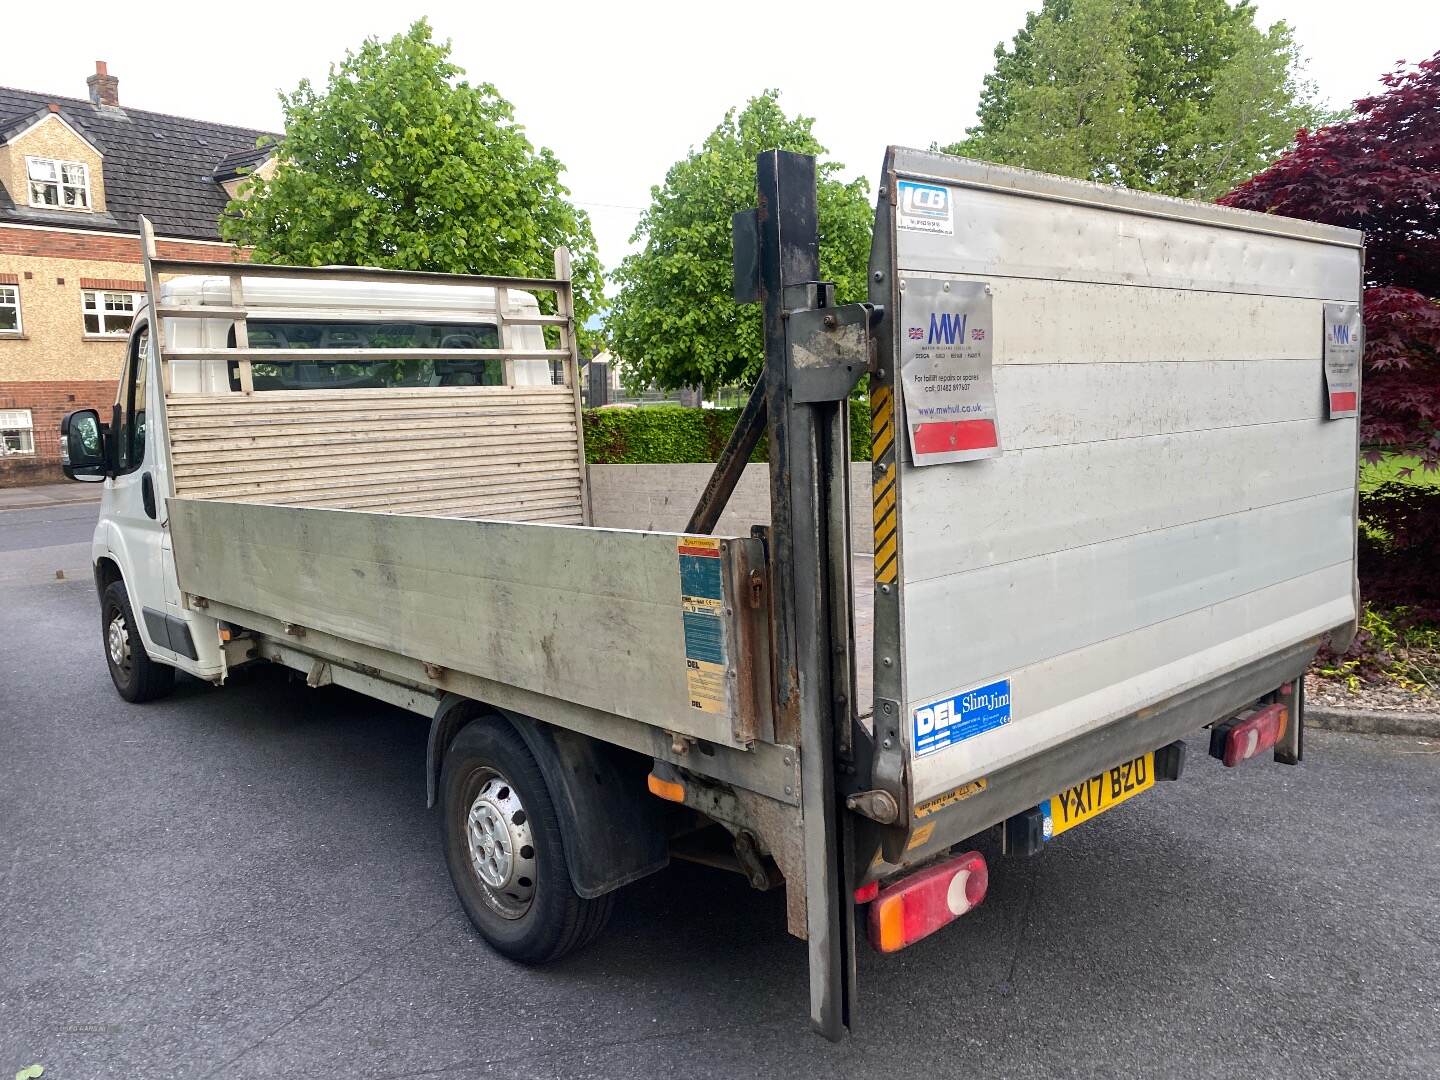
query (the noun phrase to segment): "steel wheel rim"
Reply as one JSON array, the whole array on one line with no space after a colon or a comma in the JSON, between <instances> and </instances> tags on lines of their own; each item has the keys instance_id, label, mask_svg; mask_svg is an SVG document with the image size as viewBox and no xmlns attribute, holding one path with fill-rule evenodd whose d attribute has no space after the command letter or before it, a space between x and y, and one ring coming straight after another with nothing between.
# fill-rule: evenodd
<instances>
[{"instance_id":1,"label":"steel wheel rim","mask_svg":"<svg viewBox=\"0 0 1440 1080\"><path fill-rule=\"evenodd\" d=\"M131 658L131 648L128 629L122 612L117 611L108 623L107 632L107 646L110 659L117 669L128 670Z\"/></svg>"},{"instance_id":2,"label":"steel wheel rim","mask_svg":"<svg viewBox=\"0 0 1440 1080\"><path fill-rule=\"evenodd\" d=\"M495 913L506 919L520 919L530 910L536 890L536 864L533 837L528 814L512 784L495 769L482 769L481 784L466 813L466 837L471 866L487 904Z\"/></svg>"}]
</instances>

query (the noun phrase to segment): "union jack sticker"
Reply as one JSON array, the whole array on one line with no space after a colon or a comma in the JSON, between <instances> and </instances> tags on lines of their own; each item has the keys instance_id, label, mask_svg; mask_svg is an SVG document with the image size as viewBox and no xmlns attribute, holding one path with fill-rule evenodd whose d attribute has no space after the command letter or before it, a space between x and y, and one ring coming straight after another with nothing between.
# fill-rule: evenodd
<instances>
[{"instance_id":1,"label":"union jack sticker","mask_svg":"<svg viewBox=\"0 0 1440 1080\"><path fill-rule=\"evenodd\" d=\"M924 337L924 329L921 327L910 327L908 330L908 335L911 340L922 340Z\"/></svg>"}]
</instances>

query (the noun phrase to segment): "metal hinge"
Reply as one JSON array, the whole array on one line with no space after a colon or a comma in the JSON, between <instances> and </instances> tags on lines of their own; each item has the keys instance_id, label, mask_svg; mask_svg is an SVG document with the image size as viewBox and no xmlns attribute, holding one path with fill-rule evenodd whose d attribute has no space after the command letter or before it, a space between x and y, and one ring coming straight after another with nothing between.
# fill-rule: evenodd
<instances>
[{"instance_id":1,"label":"metal hinge","mask_svg":"<svg viewBox=\"0 0 1440 1080\"><path fill-rule=\"evenodd\" d=\"M887 791L875 789L849 795L846 799L847 808L866 817L886 825L892 824L898 819L899 813L898 805L893 795Z\"/></svg>"}]
</instances>

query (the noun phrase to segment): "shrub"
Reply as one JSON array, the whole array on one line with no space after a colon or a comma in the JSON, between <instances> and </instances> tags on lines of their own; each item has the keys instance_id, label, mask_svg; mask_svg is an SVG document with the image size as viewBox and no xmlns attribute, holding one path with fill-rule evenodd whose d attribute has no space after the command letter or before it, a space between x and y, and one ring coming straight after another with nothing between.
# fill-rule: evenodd
<instances>
[{"instance_id":1,"label":"shrub","mask_svg":"<svg viewBox=\"0 0 1440 1080\"><path fill-rule=\"evenodd\" d=\"M1440 53L1410 67L1402 65L1382 78L1383 92L1355 102L1353 116L1313 132L1299 131L1295 146L1268 168L1218 201L1228 205L1364 230L1365 237L1364 323L1365 327L1364 392L1360 427L1367 460L1378 461L1383 453L1418 456L1428 468L1440 465L1440 222Z\"/></svg>"},{"instance_id":2,"label":"shrub","mask_svg":"<svg viewBox=\"0 0 1440 1080\"><path fill-rule=\"evenodd\" d=\"M1411 612L1402 607L1387 612L1368 605L1362 612L1356 635L1345 655L1336 655L1326 646L1319 651L1313 671L1323 678L1341 681L1351 690L1357 690L1365 683L1391 682L1411 691L1436 690L1440 675L1440 629L1414 623Z\"/></svg>"},{"instance_id":3,"label":"shrub","mask_svg":"<svg viewBox=\"0 0 1440 1080\"><path fill-rule=\"evenodd\" d=\"M1367 603L1383 608L1404 608L1406 623L1440 622L1440 488L1390 480L1360 494L1359 572L1362 595Z\"/></svg>"},{"instance_id":4,"label":"shrub","mask_svg":"<svg viewBox=\"0 0 1440 1080\"><path fill-rule=\"evenodd\" d=\"M1440 588L1440 562L1440 488L1390 480L1360 493L1359 574L1363 609L1355 638L1342 656L1322 646L1313 671L1324 678L1340 680L1354 689L1365 683L1389 681L1412 690L1427 687L1434 691L1440 683Z\"/></svg>"},{"instance_id":5,"label":"shrub","mask_svg":"<svg viewBox=\"0 0 1440 1080\"><path fill-rule=\"evenodd\" d=\"M676 406L654 406L650 407L586 409L583 414L586 460L593 464L664 464L714 462L718 459L740 414L740 409L699 409ZM868 460L870 435L868 402L861 400L851 400L851 457L855 460ZM763 437L750 459L758 462L767 460L768 445Z\"/></svg>"}]
</instances>

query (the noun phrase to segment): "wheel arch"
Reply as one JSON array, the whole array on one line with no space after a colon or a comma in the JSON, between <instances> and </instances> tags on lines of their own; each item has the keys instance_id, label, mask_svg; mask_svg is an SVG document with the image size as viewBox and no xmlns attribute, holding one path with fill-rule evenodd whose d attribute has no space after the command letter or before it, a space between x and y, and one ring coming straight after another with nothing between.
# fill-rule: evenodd
<instances>
[{"instance_id":1,"label":"wheel arch","mask_svg":"<svg viewBox=\"0 0 1440 1080\"><path fill-rule=\"evenodd\" d=\"M665 867L669 860L664 805L649 794L644 778L649 767L647 759L638 754L521 714L448 693L437 709L431 725L427 749L427 807L435 806L441 766L447 749L465 724L490 715L511 725L536 760L558 814L572 885L581 897L593 899Z\"/></svg>"},{"instance_id":2,"label":"wheel arch","mask_svg":"<svg viewBox=\"0 0 1440 1080\"><path fill-rule=\"evenodd\" d=\"M135 619L135 628L141 646L153 661L158 653L162 657L156 662L175 667L174 662L166 653L174 655L174 651L158 641L150 621L156 613L141 602L137 604L137 597L131 592L131 583L126 577L117 557L112 553L96 558L94 565L94 571L97 593L103 609L105 593L109 586L118 582L124 587Z\"/></svg>"},{"instance_id":3,"label":"wheel arch","mask_svg":"<svg viewBox=\"0 0 1440 1080\"><path fill-rule=\"evenodd\" d=\"M104 555L95 560L93 570L97 593L102 597L109 585L116 581L124 581L123 574L117 562L110 555Z\"/></svg>"}]
</instances>

